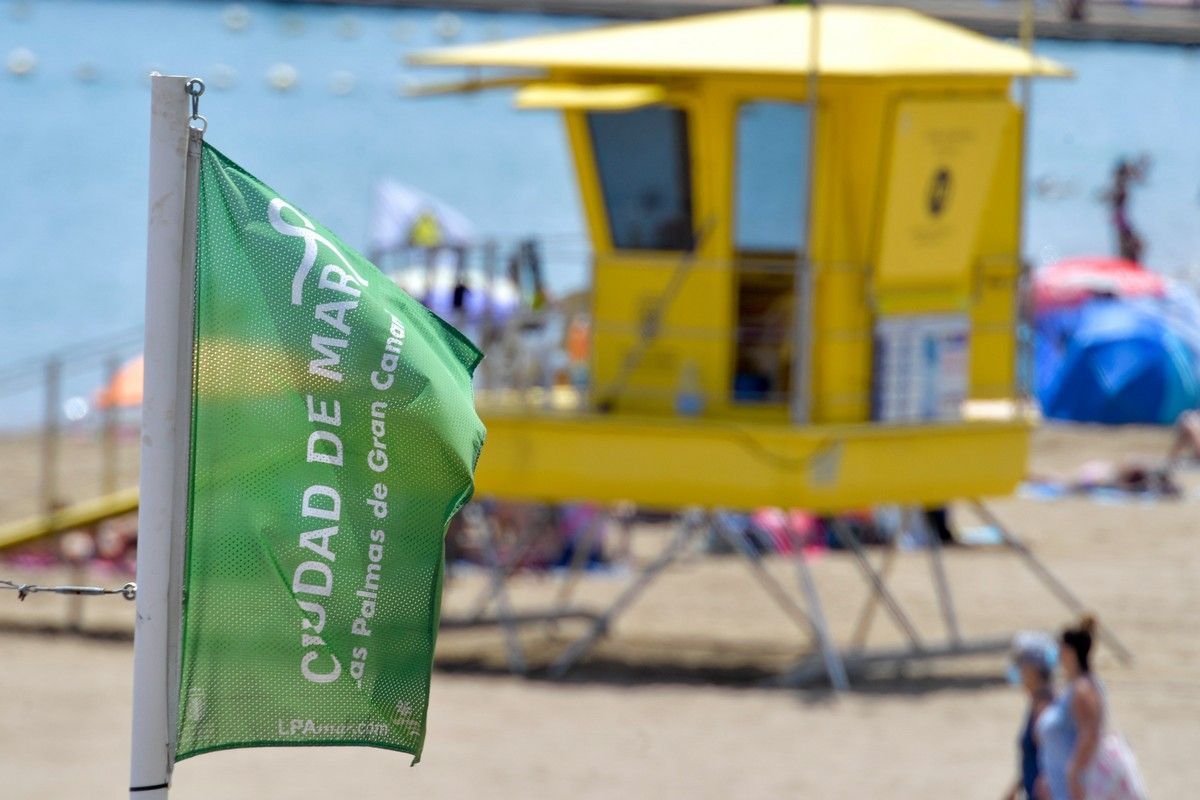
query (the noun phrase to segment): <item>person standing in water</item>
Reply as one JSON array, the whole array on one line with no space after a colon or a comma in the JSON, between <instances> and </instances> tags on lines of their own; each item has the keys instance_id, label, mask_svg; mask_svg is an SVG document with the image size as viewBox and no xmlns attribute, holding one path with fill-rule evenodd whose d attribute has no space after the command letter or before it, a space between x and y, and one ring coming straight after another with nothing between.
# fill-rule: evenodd
<instances>
[{"instance_id":1,"label":"person standing in water","mask_svg":"<svg viewBox=\"0 0 1200 800\"><path fill-rule=\"evenodd\" d=\"M1118 248L1121 258L1139 264L1144 248L1143 240L1134 228L1128 212L1128 208L1132 186L1143 181L1148 167L1148 158L1144 155L1135 161L1130 161L1123 158L1118 161L1114 171L1112 186L1102 197L1110 206L1112 224L1117 237Z\"/></svg>"},{"instance_id":2,"label":"person standing in water","mask_svg":"<svg viewBox=\"0 0 1200 800\"><path fill-rule=\"evenodd\" d=\"M1035 728L1039 718L1054 700L1053 672L1056 661L1056 646L1053 638L1045 633L1027 631L1018 634L1014 639L1012 656L1013 660L1014 682L1019 681L1028 695L1029 706L1018 742L1020 757L1020 776L1005 796L1005 800L1034 800L1040 768Z\"/></svg>"}]
</instances>

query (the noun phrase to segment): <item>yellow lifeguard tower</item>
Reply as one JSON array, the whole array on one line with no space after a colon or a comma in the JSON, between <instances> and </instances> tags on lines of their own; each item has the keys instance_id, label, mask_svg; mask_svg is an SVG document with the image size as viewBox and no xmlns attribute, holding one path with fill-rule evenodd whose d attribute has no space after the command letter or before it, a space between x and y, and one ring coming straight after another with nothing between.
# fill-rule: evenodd
<instances>
[{"instance_id":1,"label":"yellow lifeguard tower","mask_svg":"<svg viewBox=\"0 0 1200 800\"><path fill-rule=\"evenodd\" d=\"M700 501L719 507L794 506L831 512L885 502L933 504L955 498L1010 493L1024 472L1032 416L1018 385L1022 110L1012 99L1014 78L1067 75L1067 69L1027 52L902 9L829 6L814 14L809 7L779 7L601 28L419 54L415 63L479 69L454 90L515 85L517 107L560 109L565 117L593 250L591 384L586 404L570 414L480 402L491 435L477 475L480 493L547 501L587 498L677 507Z\"/></svg>"},{"instance_id":2,"label":"yellow lifeguard tower","mask_svg":"<svg viewBox=\"0 0 1200 800\"><path fill-rule=\"evenodd\" d=\"M1069 75L1064 67L1023 50L896 7L769 7L419 53L415 64L467 67L470 78L432 91L472 91L490 86L513 87L518 108L562 110L593 247L591 382L585 398L572 409L527 406L524 393L481 393L479 405L490 435L476 475L479 494L531 501L624 500L658 507L728 509L789 505L825 514L882 504L934 507L949 500L1011 493L1023 476L1035 413L1020 384L1020 231L1024 111L1013 99L1016 79ZM825 672L836 686L846 686L843 657L832 642L805 559L797 559L805 606L795 603L716 516L695 511L674 539L552 665L554 675L576 663L685 546L698 525L708 524L740 551L771 596L808 631L822 659L802 665L794 676ZM960 634L936 539L931 549L938 598L948 638L943 645L926 642L884 583L893 548L876 569L853 534L833 518L832 527L873 588L863 618L879 600L909 642L901 651L848 653L855 663L1003 651L1009 639L967 640ZM1080 604L981 503L976 509L1066 604ZM513 664L520 652L509 614L506 625Z\"/></svg>"}]
</instances>

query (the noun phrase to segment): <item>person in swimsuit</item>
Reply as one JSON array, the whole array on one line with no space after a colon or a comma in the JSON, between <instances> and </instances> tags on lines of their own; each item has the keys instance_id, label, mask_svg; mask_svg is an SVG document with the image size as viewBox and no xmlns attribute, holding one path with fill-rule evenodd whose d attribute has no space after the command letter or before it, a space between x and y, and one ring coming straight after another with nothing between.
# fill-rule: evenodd
<instances>
[{"instance_id":1,"label":"person in swimsuit","mask_svg":"<svg viewBox=\"0 0 1200 800\"><path fill-rule=\"evenodd\" d=\"M1133 186L1144 181L1149 164L1148 156L1143 156L1135 160L1120 159L1114 169L1112 186L1102 195L1110 208L1112 224L1117 238L1118 248L1121 258L1139 264L1144 247L1143 240L1134 227L1129 215L1128 209L1130 196Z\"/></svg>"},{"instance_id":2,"label":"person in swimsuit","mask_svg":"<svg viewBox=\"0 0 1200 800\"><path fill-rule=\"evenodd\" d=\"M1041 772L1035 792L1036 800L1088 800L1085 788L1085 776L1097 753L1103 737L1105 703L1102 689L1091 669L1090 659L1096 622L1093 617L1085 616L1077 625L1066 628L1059 639L1059 658L1066 682L1065 689L1040 715L1034 727Z\"/></svg>"},{"instance_id":3,"label":"person in swimsuit","mask_svg":"<svg viewBox=\"0 0 1200 800\"><path fill-rule=\"evenodd\" d=\"M1021 683L1029 698L1029 707L1018 742L1020 755L1020 775L1005 796L1006 800L1032 800L1036 799L1035 790L1040 769L1035 731L1036 722L1044 710L1053 702L1054 696L1052 675L1056 661L1056 646L1052 637L1044 633L1027 631L1017 634L1013 643L1013 680Z\"/></svg>"}]
</instances>

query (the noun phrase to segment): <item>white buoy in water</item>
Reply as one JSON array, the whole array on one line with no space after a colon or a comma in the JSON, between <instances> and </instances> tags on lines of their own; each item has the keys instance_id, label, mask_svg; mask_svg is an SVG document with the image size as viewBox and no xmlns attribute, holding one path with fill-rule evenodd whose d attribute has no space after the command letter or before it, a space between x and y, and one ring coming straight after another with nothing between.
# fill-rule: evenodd
<instances>
[{"instance_id":1,"label":"white buoy in water","mask_svg":"<svg viewBox=\"0 0 1200 800\"><path fill-rule=\"evenodd\" d=\"M37 64L37 59L32 50L24 47L18 47L9 52L6 61L6 66L9 72L16 76L26 76L33 72Z\"/></svg>"},{"instance_id":2,"label":"white buoy in water","mask_svg":"<svg viewBox=\"0 0 1200 800\"><path fill-rule=\"evenodd\" d=\"M9 14L12 20L17 21L25 21L30 19L33 14L33 4L27 0L17 0L9 6Z\"/></svg>"},{"instance_id":3,"label":"white buoy in water","mask_svg":"<svg viewBox=\"0 0 1200 800\"><path fill-rule=\"evenodd\" d=\"M392 37L396 42L405 43L412 39L413 31L413 25L409 22L399 22L392 28Z\"/></svg>"},{"instance_id":4,"label":"white buoy in water","mask_svg":"<svg viewBox=\"0 0 1200 800\"><path fill-rule=\"evenodd\" d=\"M90 61L84 61L75 68L74 73L76 79L83 83L88 84L96 82L99 79L100 73L98 65L94 62Z\"/></svg>"},{"instance_id":5,"label":"white buoy in water","mask_svg":"<svg viewBox=\"0 0 1200 800\"><path fill-rule=\"evenodd\" d=\"M90 409L89 404L85 398L81 396L75 396L70 398L63 403L63 414L68 421L75 422L84 418L88 413Z\"/></svg>"},{"instance_id":6,"label":"white buoy in water","mask_svg":"<svg viewBox=\"0 0 1200 800\"><path fill-rule=\"evenodd\" d=\"M280 25L283 32L288 35L297 36L303 34L305 27L305 22L303 17L297 13L286 13L281 19Z\"/></svg>"},{"instance_id":7,"label":"white buoy in water","mask_svg":"<svg viewBox=\"0 0 1200 800\"><path fill-rule=\"evenodd\" d=\"M283 92L288 91L295 87L298 80L299 74L295 67L288 63L284 62L273 64L268 70L267 75L268 82L271 87L277 91Z\"/></svg>"},{"instance_id":8,"label":"white buoy in water","mask_svg":"<svg viewBox=\"0 0 1200 800\"><path fill-rule=\"evenodd\" d=\"M456 14L449 12L442 12L435 18L434 29L438 37L444 41L449 41L455 39L460 35L463 26L461 18Z\"/></svg>"},{"instance_id":9,"label":"white buoy in water","mask_svg":"<svg viewBox=\"0 0 1200 800\"><path fill-rule=\"evenodd\" d=\"M340 70L331 74L329 84L330 91L334 94L340 96L346 96L352 93L356 85L356 76L350 71Z\"/></svg>"},{"instance_id":10,"label":"white buoy in water","mask_svg":"<svg viewBox=\"0 0 1200 800\"><path fill-rule=\"evenodd\" d=\"M234 32L241 31L247 28L251 21L251 13L248 7L239 3L229 5L224 8L221 14L222 22L226 29Z\"/></svg>"},{"instance_id":11,"label":"white buoy in water","mask_svg":"<svg viewBox=\"0 0 1200 800\"><path fill-rule=\"evenodd\" d=\"M237 77L236 69L226 64L219 64L213 66L210 80L210 84L215 88L221 90L227 90L233 87Z\"/></svg>"},{"instance_id":12,"label":"white buoy in water","mask_svg":"<svg viewBox=\"0 0 1200 800\"><path fill-rule=\"evenodd\" d=\"M339 36L344 39L348 40L357 39L361 32L361 26L357 18L351 15L344 15L337 20L336 29Z\"/></svg>"}]
</instances>

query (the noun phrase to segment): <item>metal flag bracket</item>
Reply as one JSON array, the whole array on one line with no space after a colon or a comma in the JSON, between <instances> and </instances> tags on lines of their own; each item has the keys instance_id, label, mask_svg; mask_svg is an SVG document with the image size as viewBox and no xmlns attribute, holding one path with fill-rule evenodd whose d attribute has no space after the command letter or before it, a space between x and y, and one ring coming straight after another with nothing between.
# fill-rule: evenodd
<instances>
[{"instance_id":1,"label":"metal flag bracket","mask_svg":"<svg viewBox=\"0 0 1200 800\"><path fill-rule=\"evenodd\" d=\"M199 102L200 96L205 92L205 85L203 80L197 78L193 78L188 80L185 86L185 90L191 99L191 113L188 121L189 127L199 131L202 134L206 131L208 123L207 118L199 114Z\"/></svg>"}]
</instances>

